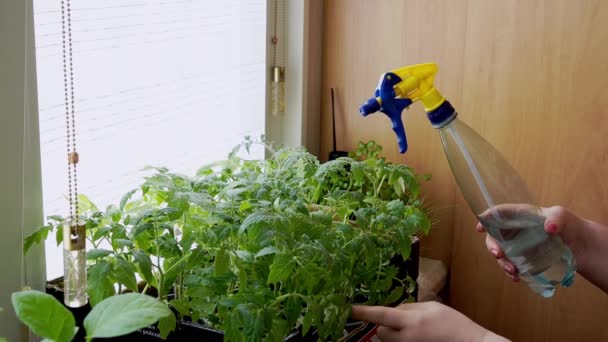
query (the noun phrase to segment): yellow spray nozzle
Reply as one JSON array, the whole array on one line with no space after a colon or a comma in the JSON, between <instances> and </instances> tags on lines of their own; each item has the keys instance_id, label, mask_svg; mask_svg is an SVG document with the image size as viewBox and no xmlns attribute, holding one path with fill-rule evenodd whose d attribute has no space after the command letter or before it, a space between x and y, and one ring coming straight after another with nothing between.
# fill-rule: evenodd
<instances>
[{"instance_id":1,"label":"yellow spray nozzle","mask_svg":"<svg viewBox=\"0 0 608 342\"><path fill-rule=\"evenodd\" d=\"M434 79L439 67L434 63L425 63L399 68L391 71L403 80L394 86L395 94L398 97L411 99L414 102L419 100L424 104L425 111L429 112L440 106L445 100L441 94L437 90L434 86Z\"/></svg>"}]
</instances>

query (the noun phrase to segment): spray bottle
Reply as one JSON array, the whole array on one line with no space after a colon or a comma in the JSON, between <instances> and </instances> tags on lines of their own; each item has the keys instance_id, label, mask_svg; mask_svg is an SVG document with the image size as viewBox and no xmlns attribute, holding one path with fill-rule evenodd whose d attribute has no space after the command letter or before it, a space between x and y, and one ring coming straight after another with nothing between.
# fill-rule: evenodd
<instances>
[{"instance_id":1,"label":"spray bottle","mask_svg":"<svg viewBox=\"0 0 608 342\"><path fill-rule=\"evenodd\" d=\"M575 263L572 253L559 237L546 234L544 227L545 218L535 204L523 179L495 148L469 126L458 119L456 111L434 86L434 77L438 70L436 64L428 63L399 68L382 75L374 96L361 106L360 111L363 116L379 111L385 113L391 120L393 130L397 136L400 152L405 153L408 147L404 127L401 117L402 111L418 100L422 102L430 123L439 133L451 170L462 193L469 206L492 237L496 239L510 261L517 267L520 276L532 290L544 297L550 297L554 294L557 284L567 288L574 282Z\"/></svg>"}]
</instances>

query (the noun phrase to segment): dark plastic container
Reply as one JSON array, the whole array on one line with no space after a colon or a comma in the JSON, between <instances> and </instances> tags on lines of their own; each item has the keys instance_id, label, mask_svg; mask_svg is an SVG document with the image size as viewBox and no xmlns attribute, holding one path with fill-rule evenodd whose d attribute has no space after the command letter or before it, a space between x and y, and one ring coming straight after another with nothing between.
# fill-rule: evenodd
<instances>
[{"instance_id":1,"label":"dark plastic container","mask_svg":"<svg viewBox=\"0 0 608 342\"><path fill-rule=\"evenodd\" d=\"M223 341L223 332L189 320L180 320L178 324L176 330L171 333L165 341L171 342L192 341L218 342ZM411 258L405 261L399 256L392 258L391 263L399 267L399 272L398 276L403 278L408 275L416 280L419 272L419 261L420 243L417 238L412 245ZM365 322L355 321L346 323L344 341L352 342L359 341L368 341L376 326ZM163 341L155 324L127 335L110 339L95 339L100 341L104 340L138 342L158 342ZM91 309L89 304L80 308L67 308L74 314L77 324L80 328L74 341L84 341L85 332L83 326L83 320ZM46 291L63 303L62 278L47 282ZM287 342L300 341L317 341L318 337L312 328L306 336L302 336L301 331L295 330L283 340ZM399 302L403 302L410 297L405 291ZM416 301L418 291L417 286L412 295Z\"/></svg>"}]
</instances>

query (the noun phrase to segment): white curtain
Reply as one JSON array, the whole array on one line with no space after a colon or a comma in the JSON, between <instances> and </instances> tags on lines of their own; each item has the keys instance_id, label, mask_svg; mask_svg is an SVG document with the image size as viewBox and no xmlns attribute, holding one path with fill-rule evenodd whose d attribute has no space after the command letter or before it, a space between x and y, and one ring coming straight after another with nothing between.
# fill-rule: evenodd
<instances>
[{"instance_id":1,"label":"white curtain","mask_svg":"<svg viewBox=\"0 0 608 342\"><path fill-rule=\"evenodd\" d=\"M222 1L200 0L109 0L104 1L71 1L71 10L75 107L77 136L76 143L80 158L78 166L78 190L102 208L111 203L116 203L124 193L139 184L144 174L140 170L147 165L166 166L177 172L193 174L199 166L225 157L229 151L247 135L258 136L265 130L266 32L266 0L240 0ZM66 177L65 116L61 0L34 0L43 179L45 215L66 215L67 181ZM61 252L52 240L47 245L47 272L49 279L62 275ZM264 157L260 150L254 157Z\"/></svg>"}]
</instances>

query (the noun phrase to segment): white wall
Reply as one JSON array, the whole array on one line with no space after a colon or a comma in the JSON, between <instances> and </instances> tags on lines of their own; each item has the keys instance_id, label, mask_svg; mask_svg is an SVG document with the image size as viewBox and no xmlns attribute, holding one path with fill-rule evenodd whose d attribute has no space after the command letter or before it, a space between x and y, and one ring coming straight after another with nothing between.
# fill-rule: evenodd
<instances>
[{"instance_id":1,"label":"white wall","mask_svg":"<svg viewBox=\"0 0 608 342\"><path fill-rule=\"evenodd\" d=\"M41 247L29 254L26 260L22 257L22 238L42 222L42 198L41 194L37 110L33 46L33 25L31 9L31 0L1 0L0 5L0 193L0 216L2 221L0 236L0 306L4 308L4 312L0 314L0 335L11 341L27 341L27 331L18 323L10 303L11 293L18 290L25 284L42 290L44 283L44 252ZM27 269L22 265L27 264Z\"/></svg>"}]
</instances>

